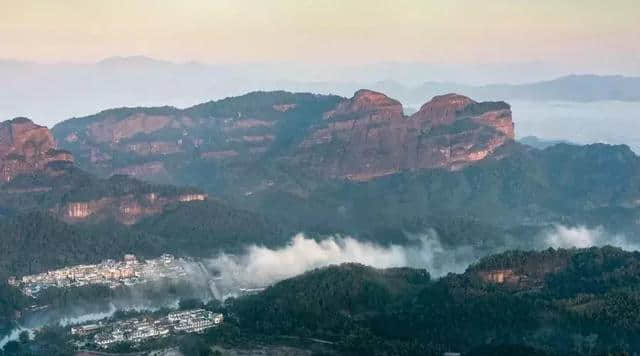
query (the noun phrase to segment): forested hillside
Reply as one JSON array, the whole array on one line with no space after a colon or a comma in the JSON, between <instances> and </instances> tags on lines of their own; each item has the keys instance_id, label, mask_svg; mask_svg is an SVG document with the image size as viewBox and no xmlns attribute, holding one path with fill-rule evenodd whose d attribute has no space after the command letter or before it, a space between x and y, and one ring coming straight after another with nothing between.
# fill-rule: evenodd
<instances>
[{"instance_id":1,"label":"forested hillside","mask_svg":"<svg viewBox=\"0 0 640 356\"><path fill-rule=\"evenodd\" d=\"M513 251L485 258L460 275L451 274L439 280L430 281L427 273L416 270L377 270L357 265L345 265L317 270L277 284L258 295L238 300L231 309L237 313L240 327L255 333L275 335L285 334L321 338L336 342L337 347L348 353L380 355L391 354L440 354L447 351L467 352L479 354L499 345L519 345L520 349L539 350L539 354L568 355L600 354L615 351L637 352L640 348L636 335L640 332L639 293L640 253L606 247L578 250L549 250L538 252ZM505 279L494 278L497 273L506 273Z\"/></svg>"}]
</instances>

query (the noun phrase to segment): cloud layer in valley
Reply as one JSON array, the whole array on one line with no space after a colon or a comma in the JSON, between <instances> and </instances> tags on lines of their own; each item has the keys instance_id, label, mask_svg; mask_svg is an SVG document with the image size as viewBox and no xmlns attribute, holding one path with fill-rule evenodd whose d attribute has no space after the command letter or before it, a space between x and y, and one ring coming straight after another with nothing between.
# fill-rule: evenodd
<instances>
[{"instance_id":1,"label":"cloud layer in valley","mask_svg":"<svg viewBox=\"0 0 640 356\"><path fill-rule=\"evenodd\" d=\"M481 249L470 245L454 246L444 243L436 232L431 230L421 234L408 235L410 243L406 245L382 245L368 241L363 241L347 236L329 236L322 239L313 239L301 234L295 235L287 245L274 249L256 245L249 245L243 254L221 254L205 260L185 262L184 266L190 277L186 284L193 286L187 289L182 297L197 298L205 301L211 298L221 299L242 294L243 289L261 288L316 268L350 262L360 263L378 268L403 267L425 268L435 279L451 272L460 273L484 255L501 252L507 249L530 248L543 249L550 248L583 248L608 245L616 246L626 250L640 250L640 245L623 235L609 233L602 227L590 228L579 226L554 225L530 237L514 236L507 238L503 244L493 250ZM106 305L77 305L75 310L55 311L37 315L31 320L23 320L22 326L0 339L0 346L10 340L15 339L20 331L46 324L71 324L82 321L98 319L111 314L116 310L151 309L161 306L176 306L178 296L173 296L169 299L157 300L140 290L130 289L128 293ZM162 290L160 284L146 288L152 290Z\"/></svg>"},{"instance_id":2,"label":"cloud layer in valley","mask_svg":"<svg viewBox=\"0 0 640 356\"><path fill-rule=\"evenodd\" d=\"M289 244L279 249L270 249L266 247L253 245L249 246L243 255L222 254L205 262L207 268L219 272L220 277L215 280L215 287L220 290L220 294L225 296L240 288L251 288L264 287L280 280L286 279L319 267L350 262L359 263L379 268L402 267L426 268L432 275L438 277L450 272L462 272L474 258L472 249L468 247L451 249L443 246L435 232L430 232L417 236L412 236L413 243L407 246L393 245L384 246L371 242L357 240L351 237L334 236L319 240L311 239L302 234L295 235Z\"/></svg>"},{"instance_id":3,"label":"cloud layer in valley","mask_svg":"<svg viewBox=\"0 0 640 356\"><path fill-rule=\"evenodd\" d=\"M443 243L436 232L431 230L423 234L409 236L412 241L409 245L389 245L385 246L372 242L362 241L346 236L331 236L321 240L312 239L302 234L295 235L287 246L275 249L254 245L247 247L246 253L239 255L221 254L204 262L206 269L218 272L219 276L212 287L213 294L223 298L234 294L241 288L255 288L264 287L284 279L289 278L319 267L350 262L360 263L378 268L403 267L426 268L433 277L441 277L451 272L460 274L472 263L488 253L495 253L524 246L522 241L506 241L505 245L494 251L482 251L472 246L459 246L453 247ZM625 236L607 233L602 227L590 228L583 226L570 227L561 225L555 225L542 231L533 237L532 245L539 249L554 248L583 248L597 246L611 245L627 250L639 250L640 245L629 240Z\"/></svg>"},{"instance_id":4,"label":"cloud layer in valley","mask_svg":"<svg viewBox=\"0 0 640 356\"><path fill-rule=\"evenodd\" d=\"M551 228L544 231L541 235L541 239L545 247L562 248L586 248L596 246L602 246L609 245L619 247L625 250L630 251L640 250L640 244L629 240L625 235L617 234L611 234L605 231L603 227L589 228L583 226L569 227L561 225L556 225Z\"/></svg>"}]
</instances>

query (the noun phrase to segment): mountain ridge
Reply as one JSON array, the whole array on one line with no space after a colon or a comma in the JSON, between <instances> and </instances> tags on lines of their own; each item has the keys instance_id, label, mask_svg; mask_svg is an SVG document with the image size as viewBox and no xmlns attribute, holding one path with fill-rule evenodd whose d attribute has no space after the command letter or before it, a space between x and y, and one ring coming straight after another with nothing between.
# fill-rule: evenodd
<instances>
[{"instance_id":1,"label":"mountain ridge","mask_svg":"<svg viewBox=\"0 0 640 356\"><path fill-rule=\"evenodd\" d=\"M341 231L366 235L384 228L404 230L408 221L441 214L485 221L502 226L565 224L591 224L596 220L615 231L636 232L634 216L638 216L638 186L634 177L640 177L639 158L623 146L596 145L580 146L556 145L541 151L513 141L514 129L509 105L503 102L477 102L463 96L449 95L440 96L408 117L399 101L372 90L365 90L347 98L306 93L298 94L283 91L257 92L205 103L189 108L123 109L65 122L54 127L55 136L65 149L73 151L80 166L102 176L118 173L132 173L139 178L157 182L197 187L236 206L277 219L283 219L303 228ZM99 130L92 137L89 125L113 119L115 125L127 126L127 121L137 123L125 138L113 130ZM629 223L609 225L601 217L615 215ZM601 175L601 169L613 170L611 176Z\"/></svg>"},{"instance_id":2,"label":"mountain ridge","mask_svg":"<svg viewBox=\"0 0 640 356\"><path fill-rule=\"evenodd\" d=\"M316 269L277 283L260 293L236 301L230 309L237 316L241 329L261 335L295 335L333 341L337 349L349 353L382 355L391 354L420 354L439 355L453 351L473 355L476 348L489 348L481 355L493 355L506 345L521 345L528 355L537 348L535 355L602 354L610 351L611 347L633 353L640 347L635 336L640 327L637 317L639 253L606 246L581 249L549 249L538 251L511 250L489 256L472 265L463 273L452 273L439 279L430 279L428 271L410 268L398 269L378 269L356 264L344 264Z\"/></svg>"},{"instance_id":3,"label":"mountain ridge","mask_svg":"<svg viewBox=\"0 0 640 356\"><path fill-rule=\"evenodd\" d=\"M197 64L172 62L164 64L159 60L148 65L116 65L111 67L92 63L77 64L69 63L51 64L0 62L0 72L5 84L5 90L0 90L0 117L28 116L49 126L73 116L85 116L107 107L171 105L182 107L187 107L211 98L222 98L231 94L237 95L257 89L286 89L290 91L329 93L350 96L357 89L365 87L384 92L413 107L426 98L446 92L456 92L481 100L515 100L511 87L485 95L475 88L486 84L512 83L511 76L503 77L503 67L489 75L480 69L466 68L443 68L423 70L398 63L389 67L384 65L352 68L341 68L342 75L337 75L335 70L322 75L328 68L301 68L284 64ZM574 100L581 102L610 99L637 101L638 84L627 87L617 82L609 82L603 75L593 87L599 90L596 96L585 91L587 84L554 92L542 90L546 100ZM534 84L540 78L561 78L565 72L556 72L534 77L528 73L516 83ZM419 84L439 80L452 80L458 84L426 86ZM468 81L464 72L481 72L482 79ZM398 85L383 85L386 79L396 80ZM519 69L514 71L520 77L529 71ZM640 81L636 76L631 81L635 83ZM77 98L72 102L67 101L68 97ZM33 91L34 86L42 89ZM31 104L38 101L37 107Z\"/></svg>"},{"instance_id":4,"label":"mountain ridge","mask_svg":"<svg viewBox=\"0 0 640 356\"><path fill-rule=\"evenodd\" d=\"M426 117L420 112L409 117L404 117L402 104L380 93L364 89L356 92L351 99L314 94L279 91L269 92L252 92L242 96L207 102L185 109L169 107L111 109L88 117L71 119L56 125L53 130L62 147L76 150L81 165L86 169L106 175L125 168L112 157L126 153L148 164L129 169L124 172L138 172L142 178L151 179L148 175L171 176L176 173L168 171L163 156L199 154L201 158L230 162L252 160L279 151L279 157L294 162L319 160L317 172L325 171L331 177L354 177L359 180L386 174L392 169L385 161L384 152L390 152L395 161L406 155L419 155L408 160L423 161L402 163L393 170L430 168L435 166L457 169L473 161L484 158L507 140L513 140L513 127L508 104L477 103L468 98L464 107L471 109L459 113L468 123L451 132L443 132L431 138L425 137L427 151L420 151L420 135L434 127L453 124L460 108L444 108L451 117L441 122ZM448 146L453 134L462 134L455 153L436 153L441 150L452 150ZM339 160L334 149L350 151L354 157ZM406 145L408 140L414 140L413 147L402 148L397 145ZM399 129L405 137L393 139ZM120 139L130 142L129 146L122 146ZM370 155L371 150L381 150L380 154ZM154 156L154 162L142 156ZM382 167L370 169L362 165ZM420 159L421 152L429 156ZM446 107L452 103L442 103Z\"/></svg>"}]
</instances>

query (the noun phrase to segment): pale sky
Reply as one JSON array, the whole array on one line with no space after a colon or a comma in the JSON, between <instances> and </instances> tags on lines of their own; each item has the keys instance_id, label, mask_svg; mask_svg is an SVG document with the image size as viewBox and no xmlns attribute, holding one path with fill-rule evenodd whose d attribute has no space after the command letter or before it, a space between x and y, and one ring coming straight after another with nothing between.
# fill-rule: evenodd
<instances>
[{"instance_id":1,"label":"pale sky","mask_svg":"<svg viewBox=\"0 0 640 356\"><path fill-rule=\"evenodd\" d=\"M385 62L474 63L491 63L537 61L570 65L618 70L622 73L633 71L640 65L640 0L436 0L398 0L388 1L364 0L84 0L0 0L0 58L53 62L63 61L90 62L113 56L142 55L169 60L214 63L285 62L353 64Z\"/></svg>"}]
</instances>

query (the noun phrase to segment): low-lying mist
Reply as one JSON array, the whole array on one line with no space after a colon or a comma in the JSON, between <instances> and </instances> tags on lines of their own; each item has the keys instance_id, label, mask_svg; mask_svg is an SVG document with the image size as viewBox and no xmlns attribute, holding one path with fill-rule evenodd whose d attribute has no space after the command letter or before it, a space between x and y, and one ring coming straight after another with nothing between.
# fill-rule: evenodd
<instances>
[{"instance_id":1,"label":"low-lying mist","mask_svg":"<svg viewBox=\"0 0 640 356\"><path fill-rule=\"evenodd\" d=\"M583 226L569 227L561 225L554 225L553 227L545 230L541 235L544 239L543 243L544 247L563 248L586 248L596 246L602 246L609 245L618 247L624 250L631 251L640 250L640 243L628 239L625 235L608 233L603 227L589 228Z\"/></svg>"},{"instance_id":2,"label":"low-lying mist","mask_svg":"<svg viewBox=\"0 0 640 356\"><path fill-rule=\"evenodd\" d=\"M219 274L212 284L213 295L221 299L235 295L242 289L265 287L281 280L286 279L319 267L348 262L360 263L378 268L401 267L425 268L435 278L441 277L449 273L461 273L471 264L487 254L497 253L510 249L531 248L541 250L549 248L582 248L609 245L619 247L626 250L640 250L640 244L630 240L624 235L607 233L603 227L590 228L583 226L575 226L553 225L538 232L524 241L515 237L505 239L504 244L489 250L471 245L463 245L453 246L442 241L435 231L430 230L422 234L414 234L408 235L410 243L406 245L382 245L368 241L363 241L347 236L330 236L323 239L313 239L301 234L295 235L287 246L275 249L254 245L247 247L245 253L240 255L221 254L203 262L207 271L215 271Z\"/></svg>"},{"instance_id":3,"label":"low-lying mist","mask_svg":"<svg viewBox=\"0 0 640 356\"><path fill-rule=\"evenodd\" d=\"M393 245L383 246L372 242L360 241L348 236L332 236L319 240L309 238L302 234L295 235L287 246L275 249L254 245L248 247L245 254L239 255L221 254L204 262L208 269L219 272L219 278L215 280L215 286L222 296L233 295L234 290L264 287L283 279L289 278L315 268L349 262L360 263L378 268L405 267L427 268L433 276L440 276L448 272L461 272L473 259L472 250L466 247L451 249L444 248L435 233L431 231L422 235L410 237L413 241L409 246Z\"/></svg>"}]
</instances>

